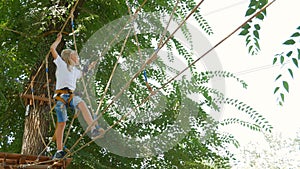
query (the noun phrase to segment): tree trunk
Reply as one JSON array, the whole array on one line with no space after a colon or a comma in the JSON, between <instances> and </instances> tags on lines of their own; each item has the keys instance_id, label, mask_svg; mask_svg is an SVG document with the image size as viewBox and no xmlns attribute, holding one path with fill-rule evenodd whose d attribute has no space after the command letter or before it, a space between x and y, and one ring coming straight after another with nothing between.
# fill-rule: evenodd
<instances>
[{"instance_id":1,"label":"tree trunk","mask_svg":"<svg viewBox=\"0 0 300 169\"><path fill-rule=\"evenodd\" d=\"M32 155L39 155L43 150L46 146L47 143L48 145L49 140L45 140L45 138L50 135L48 135L49 127L49 108L46 106L37 106L34 111L33 107L29 114L26 118L25 121L25 125L23 137L23 141L21 154Z\"/></svg>"},{"instance_id":2,"label":"tree trunk","mask_svg":"<svg viewBox=\"0 0 300 169\"><path fill-rule=\"evenodd\" d=\"M25 124L24 128L23 141L21 153L28 155L39 155L44 149L50 140L45 138L51 138L54 133L54 126L50 131L50 125L52 122L50 111L50 107L49 102L38 100L37 96L43 97L45 99L49 99L48 94L46 72L46 68L44 63L42 67L38 73L34 72L33 71L32 76L36 75L36 78L32 81L33 86L33 90L30 90L26 93L28 96L32 96L32 91L34 96L33 99L28 99L27 104L28 102L30 106L30 110L28 114L25 118ZM51 99L55 89L54 86L55 78L54 76L56 68L51 57L49 57L49 69L48 67L49 73L49 81L50 93ZM50 105L53 106L53 101Z\"/></svg>"}]
</instances>

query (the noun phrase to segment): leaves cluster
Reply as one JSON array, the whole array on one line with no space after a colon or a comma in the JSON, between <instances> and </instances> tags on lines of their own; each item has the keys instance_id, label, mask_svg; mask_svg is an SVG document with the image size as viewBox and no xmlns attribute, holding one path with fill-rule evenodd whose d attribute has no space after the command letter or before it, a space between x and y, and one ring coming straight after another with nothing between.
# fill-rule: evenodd
<instances>
[{"instance_id":1,"label":"leaves cluster","mask_svg":"<svg viewBox=\"0 0 300 169\"><path fill-rule=\"evenodd\" d=\"M246 38L246 46L248 47L248 51L251 55L255 55L260 51L259 38L260 40L259 32L261 28L259 24L256 22L252 21L250 22L249 22L242 27L242 30L239 35L245 36ZM246 16L250 16L264 7L268 2L268 0L251 0L247 10L246 12ZM254 20L260 20L260 21L264 20L265 17L267 13L266 14L266 10L264 10L256 16Z\"/></svg>"},{"instance_id":2,"label":"leaves cluster","mask_svg":"<svg viewBox=\"0 0 300 169\"><path fill-rule=\"evenodd\" d=\"M290 91L290 87L289 82L287 79L286 74L288 74L290 78L294 79L294 73L296 68L299 68L300 53L300 49L297 46L297 41L299 41L300 32L299 34L300 27L298 27L296 32L291 35L289 39L282 44L291 48L289 51L280 53L281 54L276 54L273 60L273 65L277 65L277 64L281 65L281 69L282 68L286 67L287 73L283 72L278 75L275 79L275 81L279 82L280 80L281 84L281 85L275 87L274 92L277 96L277 98L279 105L283 105L283 103L285 100L285 94L289 93ZM294 63L291 65L287 63L289 63Z\"/></svg>"}]
</instances>

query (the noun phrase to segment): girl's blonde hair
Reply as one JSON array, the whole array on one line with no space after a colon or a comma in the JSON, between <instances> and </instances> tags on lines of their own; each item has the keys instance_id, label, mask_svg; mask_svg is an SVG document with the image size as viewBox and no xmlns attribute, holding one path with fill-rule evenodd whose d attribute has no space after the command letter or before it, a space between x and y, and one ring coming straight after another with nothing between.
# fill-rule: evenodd
<instances>
[{"instance_id":1,"label":"girl's blonde hair","mask_svg":"<svg viewBox=\"0 0 300 169\"><path fill-rule=\"evenodd\" d=\"M72 69L75 65L74 61L71 59L71 53L73 52L77 52L71 49L64 49L61 54L61 58L66 62L68 70L71 71L72 71Z\"/></svg>"}]
</instances>

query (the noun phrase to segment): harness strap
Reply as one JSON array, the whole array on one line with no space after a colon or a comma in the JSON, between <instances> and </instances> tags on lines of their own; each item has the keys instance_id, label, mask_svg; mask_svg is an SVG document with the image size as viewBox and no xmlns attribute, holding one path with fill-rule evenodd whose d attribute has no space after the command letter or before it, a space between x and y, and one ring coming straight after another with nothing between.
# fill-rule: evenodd
<instances>
[{"instance_id":1,"label":"harness strap","mask_svg":"<svg viewBox=\"0 0 300 169\"><path fill-rule=\"evenodd\" d=\"M72 99L73 99L74 95L73 91L67 88L62 88L64 89L59 89L55 91L56 96L55 97L54 96L55 100L60 101L66 105L69 106ZM63 94L68 94L70 95L67 101L67 102L60 96Z\"/></svg>"}]
</instances>

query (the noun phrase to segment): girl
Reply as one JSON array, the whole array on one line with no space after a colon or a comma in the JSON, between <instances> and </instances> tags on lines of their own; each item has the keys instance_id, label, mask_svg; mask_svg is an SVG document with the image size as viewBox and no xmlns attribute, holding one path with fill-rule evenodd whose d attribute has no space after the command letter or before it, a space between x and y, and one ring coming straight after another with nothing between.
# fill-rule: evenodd
<instances>
[{"instance_id":1,"label":"girl","mask_svg":"<svg viewBox=\"0 0 300 169\"><path fill-rule=\"evenodd\" d=\"M56 104L55 109L57 116L57 128L55 133L56 139L57 151L53 157L53 159L60 159L64 157L65 153L63 150L63 142L62 144L64 129L66 125L67 117L67 111L66 107L69 106L74 110L77 106L80 110L85 120L90 127L93 121L91 114L88 109L84 101L78 96L74 96L73 92L76 88L76 81L82 76L82 72L75 67L75 66L79 65L79 58L77 52L73 50L69 49L64 49L61 54L61 58L56 50L57 46L61 42L62 34L58 33L56 41L51 45L50 50L55 63L57 67L56 74ZM91 128L91 132L92 138L99 136L105 130L101 129L97 130L94 124Z\"/></svg>"}]
</instances>

